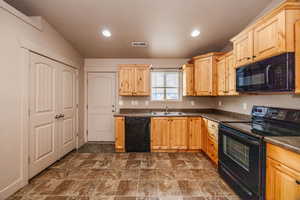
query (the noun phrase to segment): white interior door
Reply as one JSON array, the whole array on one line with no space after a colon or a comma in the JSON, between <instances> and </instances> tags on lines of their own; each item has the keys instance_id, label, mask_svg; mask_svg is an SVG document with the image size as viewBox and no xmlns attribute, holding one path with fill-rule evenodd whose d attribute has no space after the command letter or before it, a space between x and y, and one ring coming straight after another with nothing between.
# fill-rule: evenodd
<instances>
[{"instance_id":1,"label":"white interior door","mask_svg":"<svg viewBox=\"0 0 300 200\"><path fill-rule=\"evenodd\" d=\"M30 154L29 175L32 177L56 161L58 157L58 120L54 118L59 112L58 86L58 78L59 64L44 57L35 54L31 54L30 79L30 129L29 148Z\"/></svg>"},{"instance_id":2,"label":"white interior door","mask_svg":"<svg viewBox=\"0 0 300 200\"><path fill-rule=\"evenodd\" d=\"M61 124L60 139L61 156L63 156L71 151L75 148L76 142L76 106L76 72L73 68L63 65L62 64L61 71L62 69L61 76L61 85L60 90L61 88L61 108L63 116L60 123Z\"/></svg>"},{"instance_id":3,"label":"white interior door","mask_svg":"<svg viewBox=\"0 0 300 200\"><path fill-rule=\"evenodd\" d=\"M115 92L116 88L115 87L115 73L89 73L88 76L88 141L114 141L114 126L113 115L115 108L115 98L116 100Z\"/></svg>"}]
</instances>

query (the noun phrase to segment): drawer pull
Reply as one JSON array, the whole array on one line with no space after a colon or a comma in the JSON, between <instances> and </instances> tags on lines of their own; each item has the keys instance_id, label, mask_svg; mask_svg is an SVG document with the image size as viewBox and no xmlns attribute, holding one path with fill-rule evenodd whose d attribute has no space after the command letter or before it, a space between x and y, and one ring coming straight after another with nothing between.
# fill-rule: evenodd
<instances>
[{"instance_id":1,"label":"drawer pull","mask_svg":"<svg viewBox=\"0 0 300 200\"><path fill-rule=\"evenodd\" d=\"M300 181L298 180L296 180L296 184L300 185Z\"/></svg>"}]
</instances>

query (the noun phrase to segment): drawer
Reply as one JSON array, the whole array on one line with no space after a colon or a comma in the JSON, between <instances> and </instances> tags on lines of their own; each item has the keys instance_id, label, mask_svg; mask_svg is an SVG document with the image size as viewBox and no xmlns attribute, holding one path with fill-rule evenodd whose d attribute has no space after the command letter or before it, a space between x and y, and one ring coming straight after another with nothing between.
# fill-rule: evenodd
<instances>
[{"instance_id":1,"label":"drawer","mask_svg":"<svg viewBox=\"0 0 300 200\"><path fill-rule=\"evenodd\" d=\"M298 154L294 152L288 150L272 144L267 143L267 157L271 158L287 166L288 167L300 172L300 164L299 166L300 160L300 154Z\"/></svg>"},{"instance_id":2,"label":"drawer","mask_svg":"<svg viewBox=\"0 0 300 200\"><path fill-rule=\"evenodd\" d=\"M207 149L208 147L207 153L208 157L215 163L217 164L218 160L218 147L217 145L212 139L208 138L208 145Z\"/></svg>"}]
</instances>

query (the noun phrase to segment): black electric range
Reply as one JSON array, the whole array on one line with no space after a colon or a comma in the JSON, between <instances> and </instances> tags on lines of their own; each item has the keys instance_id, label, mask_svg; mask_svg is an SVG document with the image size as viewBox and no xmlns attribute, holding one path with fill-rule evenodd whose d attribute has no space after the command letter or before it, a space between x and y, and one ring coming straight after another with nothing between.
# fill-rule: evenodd
<instances>
[{"instance_id":1,"label":"black electric range","mask_svg":"<svg viewBox=\"0 0 300 200\"><path fill-rule=\"evenodd\" d=\"M251 113L252 121L248 122L228 122L220 124L219 133L219 171L224 180L239 194L242 199L252 200L261 199L265 199L265 176L266 146L263 138L266 136L272 136L276 137L283 136L300 136L300 110L278 108L259 106L254 106Z\"/></svg>"}]
</instances>

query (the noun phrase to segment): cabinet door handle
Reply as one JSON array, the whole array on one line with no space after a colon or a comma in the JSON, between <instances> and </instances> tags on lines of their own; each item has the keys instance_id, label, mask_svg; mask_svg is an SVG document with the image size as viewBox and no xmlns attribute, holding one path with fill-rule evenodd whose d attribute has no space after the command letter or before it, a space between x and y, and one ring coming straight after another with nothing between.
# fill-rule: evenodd
<instances>
[{"instance_id":1,"label":"cabinet door handle","mask_svg":"<svg viewBox=\"0 0 300 200\"><path fill-rule=\"evenodd\" d=\"M59 119L61 115L60 114L57 114L57 116L56 114L54 118L56 119Z\"/></svg>"},{"instance_id":2,"label":"cabinet door handle","mask_svg":"<svg viewBox=\"0 0 300 200\"><path fill-rule=\"evenodd\" d=\"M296 180L296 184L300 185L300 181L298 180Z\"/></svg>"}]
</instances>

